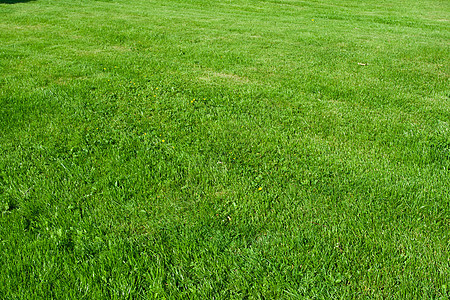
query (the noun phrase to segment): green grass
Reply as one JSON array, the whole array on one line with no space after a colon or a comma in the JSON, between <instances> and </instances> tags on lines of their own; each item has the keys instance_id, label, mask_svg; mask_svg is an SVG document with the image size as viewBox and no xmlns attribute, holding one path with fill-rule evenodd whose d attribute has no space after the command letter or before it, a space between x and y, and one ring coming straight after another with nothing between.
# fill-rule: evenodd
<instances>
[{"instance_id":1,"label":"green grass","mask_svg":"<svg viewBox=\"0 0 450 300\"><path fill-rule=\"evenodd\" d=\"M182 0L156 1L134 0L100 1L0 1L0 299L328 299L332 298L381 299L448 299L450 288L450 173L449 5L447 1L384 0L264 1L248 0L208 1Z\"/></svg>"}]
</instances>

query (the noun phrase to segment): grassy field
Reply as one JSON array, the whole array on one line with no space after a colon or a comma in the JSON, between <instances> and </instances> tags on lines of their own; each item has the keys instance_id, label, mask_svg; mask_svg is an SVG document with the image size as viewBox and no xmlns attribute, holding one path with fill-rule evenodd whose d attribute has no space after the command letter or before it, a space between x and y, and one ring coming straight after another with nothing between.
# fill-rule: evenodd
<instances>
[{"instance_id":1,"label":"grassy field","mask_svg":"<svg viewBox=\"0 0 450 300\"><path fill-rule=\"evenodd\" d=\"M373 299L448 299L450 292L450 79L450 2L438 0L311 0L215 0L131 0L25 1L0 0L0 298L7 299Z\"/></svg>"}]
</instances>

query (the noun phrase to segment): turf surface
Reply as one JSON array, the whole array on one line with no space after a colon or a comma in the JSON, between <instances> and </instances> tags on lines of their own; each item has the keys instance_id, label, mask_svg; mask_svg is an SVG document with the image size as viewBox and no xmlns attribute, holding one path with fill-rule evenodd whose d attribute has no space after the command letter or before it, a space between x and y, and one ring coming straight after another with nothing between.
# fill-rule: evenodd
<instances>
[{"instance_id":1,"label":"turf surface","mask_svg":"<svg viewBox=\"0 0 450 300\"><path fill-rule=\"evenodd\" d=\"M205 1L196 0L2 1L0 7L0 293L4 299L185 299L241 299L418 298L447 299L449 292L450 173L449 5L447 1L384 0L348 1L247 0Z\"/></svg>"}]
</instances>

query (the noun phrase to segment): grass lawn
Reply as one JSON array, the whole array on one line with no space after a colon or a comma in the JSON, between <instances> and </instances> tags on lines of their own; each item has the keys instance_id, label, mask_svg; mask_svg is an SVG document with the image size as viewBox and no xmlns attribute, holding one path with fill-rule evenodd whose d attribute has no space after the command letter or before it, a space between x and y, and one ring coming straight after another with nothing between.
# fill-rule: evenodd
<instances>
[{"instance_id":1,"label":"grass lawn","mask_svg":"<svg viewBox=\"0 0 450 300\"><path fill-rule=\"evenodd\" d=\"M450 2L441 0L163 0L44 0L28 1L0 0L0 294L2 299L354 299L447 299L450 295Z\"/></svg>"}]
</instances>

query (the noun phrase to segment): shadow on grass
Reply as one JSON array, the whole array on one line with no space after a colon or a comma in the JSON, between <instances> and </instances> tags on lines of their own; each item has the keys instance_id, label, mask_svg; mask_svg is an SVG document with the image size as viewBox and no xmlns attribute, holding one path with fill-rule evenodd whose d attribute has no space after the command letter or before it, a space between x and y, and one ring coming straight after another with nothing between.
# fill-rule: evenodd
<instances>
[{"instance_id":1,"label":"shadow on grass","mask_svg":"<svg viewBox=\"0 0 450 300\"><path fill-rule=\"evenodd\" d=\"M19 3L32 2L36 0L34 0L0 0L0 4L14 4Z\"/></svg>"}]
</instances>

